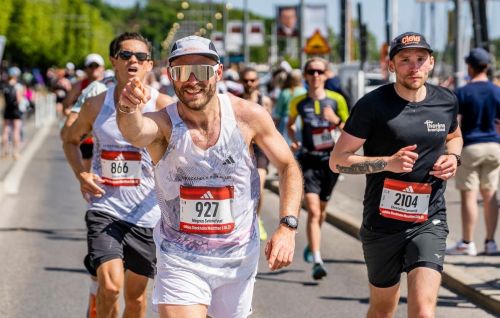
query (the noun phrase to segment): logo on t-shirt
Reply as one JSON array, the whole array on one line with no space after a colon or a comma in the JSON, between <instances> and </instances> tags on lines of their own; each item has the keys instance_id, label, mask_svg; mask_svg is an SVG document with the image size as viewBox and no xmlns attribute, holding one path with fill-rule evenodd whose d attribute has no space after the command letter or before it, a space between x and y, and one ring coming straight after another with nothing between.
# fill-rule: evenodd
<instances>
[{"instance_id":1,"label":"logo on t-shirt","mask_svg":"<svg viewBox=\"0 0 500 318\"><path fill-rule=\"evenodd\" d=\"M446 125L444 124L439 123L435 123L431 120L428 120L423 123L427 126L427 131L430 132L444 132L446 129Z\"/></svg>"}]
</instances>

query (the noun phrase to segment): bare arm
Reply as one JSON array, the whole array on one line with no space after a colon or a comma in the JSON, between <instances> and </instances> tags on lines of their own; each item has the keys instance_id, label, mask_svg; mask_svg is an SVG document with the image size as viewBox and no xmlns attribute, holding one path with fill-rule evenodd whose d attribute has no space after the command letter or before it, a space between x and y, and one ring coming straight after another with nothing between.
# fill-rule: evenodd
<instances>
[{"instance_id":1,"label":"bare arm","mask_svg":"<svg viewBox=\"0 0 500 318\"><path fill-rule=\"evenodd\" d=\"M392 156L370 157L355 154L361 148L365 141L365 139L358 138L343 131L332 152L329 163L331 168L334 172L350 174L364 174L377 173L382 171L403 172L408 172L412 171L414 163L418 159L418 155L414 150L418 147L414 145L407 146L402 148Z\"/></svg>"},{"instance_id":2,"label":"bare arm","mask_svg":"<svg viewBox=\"0 0 500 318\"><path fill-rule=\"evenodd\" d=\"M72 106L76 101L78 97L81 93L81 82L78 82L77 84L73 86L66 96L62 102L64 111L72 107Z\"/></svg>"},{"instance_id":3,"label":"bare arm","mask_svg":"<svg viewBox=\"0 0 500 318\"><path fill-rule=\"evenodd\" d=\"M149 91L137 78L133 78L124 88L120 95L117 107L117 121L120 131L126 140L136 147L143 148L149 145L158 139L162 139L162 134L157 121L158 116L153 113L145 115L142 114L142 109L150 98Z\"/></svg>"},{"instance_id":4,"label":"bare arm","mask_svg":"<svg viewBox=\"0 0 500 318\"><path fill-rule=\"evenodd\" d=\"M254 109L251 116L252 120L250 124L255 133L254 140L263 151L270 161L278 169L280 188L280 208L279 212L280 218L287 215L290 215L298 217L299 213L303 186L302 176L298 165L293 156L286 142L275 127L270 115L262 109ZM292 263L295 245L295 231L281 224L266 247L266 255L269 264L269 268L273 270L287 266Z\"/></svg>"},{"instance_id":5,"label":"bare arm","mask_svg":"<svg viewBox=\"0 0 500 318\"><path fill-rule=\"evenodd\" d=\"M63 142L63 148L66 158L76 177L80 184L81 191L85 198L88 199L88 195L93 195L99 198L105 191L96 183L101 181L100 177L86 171L83 164L81 154L79 147L82 137L88 134L92 129L92 125L100 108L95 103L98 99L97 97L88 100L82 107L78 116L71 126L67 126L62 136Z\"/></svg>"}]
</instances>

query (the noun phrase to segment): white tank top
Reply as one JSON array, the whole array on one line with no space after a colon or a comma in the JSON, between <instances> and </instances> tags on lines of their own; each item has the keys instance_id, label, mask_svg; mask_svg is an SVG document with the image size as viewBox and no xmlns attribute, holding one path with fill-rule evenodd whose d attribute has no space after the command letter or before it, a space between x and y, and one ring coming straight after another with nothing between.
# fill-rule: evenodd
<instances>
[{"instance_id":1,"label":"white tank top","mask_svg":"<svg viewBox=\"0 0 500 318\"><path fill-rule=\"evenodd\" d=\"M260 194L259 178L254 159L251 155L236 122L232 106L227 95L220 94L221 132L215 145L206 150L202 150L193 143L188 128L178 114L177 104L172 104L166 108L173 127L169 145L163 157L155 167L155 175L158 200L162 213L161 220L158 224L156 241L166 255L182 255L185 261L198 262L215 265L221 263L225 266L238 266L238 262L228 263L227 260L241 260L253 252L258 252L259 242L256 218L256 209Z\"/></svg>"},{"instance_id":2,"label":"white tank top","mask_svg":"<svg viewBox=\"0 0 500 318\"><path fill-rule=\"evenodd\" d=\"M114 99L115 86L111 86L107 91L103 105L93 125L93 131L94 143L92 168L93 172L101 177L106 182L102 186L106 193L100 198L92 197L89 209L101 211L137 226L151 228L155 226L160 217L160 210L157 204L156 192L154 188L154 181L152 160L146 149L134 147L125 140L118 128L116 120L116 113ZM143 112L155 112L157 99L159 92L151 87L151 98L144 108Z\"/></svg>"}]
</instances>

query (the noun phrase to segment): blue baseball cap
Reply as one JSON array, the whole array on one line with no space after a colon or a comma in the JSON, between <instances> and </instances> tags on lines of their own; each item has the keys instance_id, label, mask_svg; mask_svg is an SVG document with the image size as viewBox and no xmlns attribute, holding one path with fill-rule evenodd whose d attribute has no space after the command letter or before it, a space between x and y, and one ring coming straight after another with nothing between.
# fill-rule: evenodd
<instances>
[{"instance_id":1,"label":"blue baseball cap","mask_svg":"<svg viewBox=\"0 0 500 318\"><path fill-rule=\"evenodd\" d=\"M477 48L473 48L469 53L469 55L465 57L465 62L468 64L475 66L485 66L491 63L491 58L489 52L482 48L478 47Z\"/></svg>"}]
</instances>

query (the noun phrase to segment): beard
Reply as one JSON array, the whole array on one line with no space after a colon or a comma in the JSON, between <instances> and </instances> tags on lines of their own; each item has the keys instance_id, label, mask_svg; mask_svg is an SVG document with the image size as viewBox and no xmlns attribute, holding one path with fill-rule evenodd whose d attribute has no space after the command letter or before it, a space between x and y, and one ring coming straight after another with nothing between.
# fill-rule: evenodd
<instances>
[{"instance_id":1,"label":"beard","mask_svg":"<svg viewBox=\"0 0 500 318\"><path fill-rule=\"evenodd\" d=\"M216 88L215 84L209 83L205 85L198 82L195 84L186 84L179 86L174 85L174 90L177 96L181 103L191 110L198 111L204 110L206 106L215 94ZM189 93L190 89L192 91L199 91L193 96L188 96L192 94Z\"/></svg>"}]
</instances>

